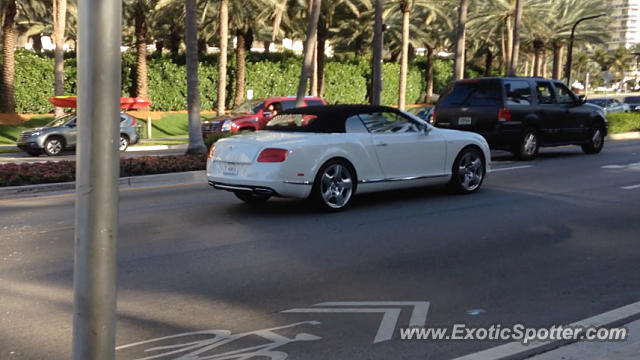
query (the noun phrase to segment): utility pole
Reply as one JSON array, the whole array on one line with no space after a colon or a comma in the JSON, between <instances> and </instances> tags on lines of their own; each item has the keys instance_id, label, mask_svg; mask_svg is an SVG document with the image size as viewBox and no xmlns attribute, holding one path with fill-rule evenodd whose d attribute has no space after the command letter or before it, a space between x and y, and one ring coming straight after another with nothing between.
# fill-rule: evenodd
<instances>
[{"instance_id":1,"label":"utility pole","mask_svg":"<svg viewBox=\"0 0 640 360\"><path fill-rule=\"evenodd\" d=\"M382 62L383 40L383 25L382 20L383 0L376 0L375 11L374 37L373 42L372 74L371 103L373 105L381 105L382 80Z\"/></svg>"},{"instance_id":2,"label":"utility pole","mask_svg":"<svg viewBox=\"0 0 640 360\"><path fill-rule=\"evenodd\" d=\"M122 0L78 0L78 11L78 136L76 170L75 260L74 264L73 359L111 360L115 358L116 262L116 249L118 216L119 138L119 100L121 89L121 25Z\"/></svg>"},{"instance_id":3,"label":"utility pole","mask_svg":"<svg viewBox=\"0 0 640 360\"><path fill-rule=\"evenodd\" d=\"M567 59L565 70L566 86L571 87L570 81L571 73L572 58L574 39L575 31L578 24L584 21L598 18L603 17L608 15L605 13L596 15L582 18L576 21L573 25L570 37L570 41L568 50Z\"/></svg>"}]
</instances>

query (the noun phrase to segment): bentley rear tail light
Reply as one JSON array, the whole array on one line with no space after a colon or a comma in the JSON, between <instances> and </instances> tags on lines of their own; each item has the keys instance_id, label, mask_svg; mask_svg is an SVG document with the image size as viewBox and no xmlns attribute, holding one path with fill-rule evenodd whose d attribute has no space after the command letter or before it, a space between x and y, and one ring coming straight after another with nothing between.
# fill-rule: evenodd
<instances>
[{"instance_id":1,"label":"bentley rear tail light","mask_svg":"<svg viewBox=\"0 0 640 360\"><path fill-rule=\"evenodd\" d=\"M214 155L215 149L215 145L212 145L209 151L208 155L208 159L212 159Z\"/></svg>"},{"instance_id":2,"label":"bentley rear tail light","mask_svg":"<svg viewBox=\"0 0 640 360\"><path fill-rule=\"evenodd\" d=\"M498 120L501 121L510 121L511 119L511 113L509 109L505 108L502 108L498 110Z\"/></svg>"},{"instance_id":3,"label":"bentley rear tail light","mask_svg":"<svg viewBox=\"0 0 640 360\"><path fill-rule=\"evenodd\" d=\"M258 157L257 162L282 162L286 160L288 154L288 150L284 149L274 148L267 148L262 151Z\"/></svg>"}]
</instances>

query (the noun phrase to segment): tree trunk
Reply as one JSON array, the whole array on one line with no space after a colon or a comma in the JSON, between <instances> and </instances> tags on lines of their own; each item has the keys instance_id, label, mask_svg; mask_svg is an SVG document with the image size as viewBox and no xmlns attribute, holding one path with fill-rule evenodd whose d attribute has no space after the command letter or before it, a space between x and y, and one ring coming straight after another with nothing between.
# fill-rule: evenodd
<instances>
[{"instance_id":1,"label":"tree trunk","mask_svg":"<svg viewBox=\"0 0 640 360\"><path fill-rule=\"evenodd\" d=\"M493 60L493 55L492 51L488 48L486 49L485 66L485 71L484 75L486 76L490 76L491 75L491 71Z\"/></svg>"},{"instance_id":2,"label":"tree trunk","mask_svg":"<svg viewBox=\"0 0 640 360\"><path fill-rule=\"evenodd\" d=\"M547 77L547 54L545 49L543 47L542 52L542 57L540 73L542 77Z\"/></svg>"},{"instance_id":3,"label":"tree trunk","mask_svg":"<svg viewBox=\"0 0 640 360\"><path fill-rule=\"evenodd\" d=\"M272 32L271 42L275 42L278 38L278 36L281 24L283 12L285 11L287 0L283 0L279 5L274 17Z\"/></svg>"},{"instance_id":4,"label":"tree trunk","mask_svg":"<svg viewBox=\"0 0 640 360\"><path fill-rule=\"evenodd\" d=\"M145 13L144 4L139 0L135 12L135 36L136 60L135 96L144 98L148 98L148 87L147 64L147 46L146 41L148 28Z\"/></svg>"},{"instance_id":5,"label":"tree trunk","mask_svg":"<svg viewBox=\"0 0 640 360\"><path fill-rule=\"evenodd\" d=\"M408 62L409 38L409 24L411 12L410 10L410 6L405 5L402 17L402 43L401 60L399 85L398 102L398 107L400 110L404 110L406 105L406 88L407 84Z\"/></svg>"},{"instance_id":6,"label":"tree trunk","mask_svg":"<svg viewBox=\"0 0 640 360\"><path fill-rule=\"evenodd\" d=\"M42 42L41 37L39 34L31 37L31 38L33 42L33 50L37 53L41 53L42 51Z\"/></svg>"},{"instance_id":7,"label":"tree trunk","mask_svg":"<svg viewBox=\"0 0 640 360\"><path fill-rule=\"evenodd\" d=\"M541 76L541 58L542 48L544 45L543 41L539 39L534 39L533 43L534 51L533 77L534 76Z\"/></svg>"},{"instance_id":8,"label":"tree trunk","mask_svg":"<svg viewBox=\"0 0 640 360\"><path fill-rule=\"evenodd\" d=\"M264 51L265 54L269 54L270 52L270 45L273 43L270 41L265 41L263 44L265 50Z\"/></svg>"},{"instance_id":9,"label":"tree trunk","mask_svg":"<svg viewBox=\"0 0 640 360\"><path fill-rule=\"evenodd\" d=\"M66 12L67 4L67 0L53 0L53 35L55 44L54 57L54 96L60 96L64 95L64 49L63 49L65 38ZM64 113L64 108L56 107L54 111L54 117L61 117Z\"/></svg>"},{"instance_id":10,"label":"tree trunk","mask_svg":"<svg viewBox=\"0 0 640 360\"><path fill-rule=\"evenodd\" d=\"M513 34L511 21L511 17L509 15L506 20L505 41L505 55L504 53L505 61L505 76L509 71L511 60L513 41Z\"/></svg>"},{"instance_id":11,"label":"tree trunk","mask_svg":"<svg viewBox=\"0 0 640 360\"><path fill-rule=\"evenodd\" d=\"M15 71L15 63L14 50L16 38L16 31L14 26L15 22L14 19L16 15L17 9L15 0L10 0L5 6L4 20L2 29L3 39L2 49L3 53L2 74L2 80L0 86L0 113L15 113L14 81Z\"/></svg>"},{"instance_id":12,"label":"tree trunk","mask_svg":"<svg viewBox=\"0 0 640 360\"><path fill-rule=\"evenodd\" d=\"M200 100L198 84L198 50L197 27L197 13L196 0L185 0L186 15L185 20L186 24L185 31L186 57L187 79L187 95L189 142L186 154L204 154L207 150L204 144L202 134L200 114Z\"/></svg>"},{"instance_id":13,"label":"tree trunk","mask_svg":"<svg viewBox=\"0 0 640 360\"><path fill-rule=\"evenodd\" d=\"M315 33L316 40L313 44L313 53L312 57L313 61L311 74L310 77L310 90L309 94L313 96L317 96L318 92L317 69L318 71L317 60L317 38L318 32L316 28L316 35ZM309 0L308 12L306 13L310 19L313 6L313 0ZM320 18L317 22L320 23Z\"/></svg>"},{"instance_id":14,"label":"tree trunk","mask_svg":"<svg viewBox=\"0 0 640 360\"><path fill-rule=\"evenodd\" d=\"M513 34L513 43L510 62L509 67L508 76L516 76L517 74L518 63L520 44L520 25L521 21L523 4L523 0L516 0L515 13L514 19Z\"/></svg>"},{"instance_id":15,"label":"tree trunk","mask_svg":"<svg viewBox=\"0 0 640 360\"><path fill-rule=\"evenodd\" d=\"M252 37L251 30L244 32L239 30L235 32L237 37L236 60L237 67L236 76L236 85L234 101L235 107L244 101L245 85L246 61L246 52L251 42Z\"/></svg>"},{"instance_id":16,"label":"tree trunk","mask_svg":"<svg viewBox=\"0 0 640 360\"><path fill-rule=\"evenodd\" d=\"M316 42L317 28L321 6L321 0L314 0L311 15L309 18L306 35L307 35L304 48L304 57L297 91L296 102L296 107L300 107L304 105L304 95L306 91L308 78L312 69L313 61L313 55L314 43Z\"/></svg>"},{"instance_id":17,"label":"tree trunk","mask_svg":"<svg viewBox=\"0 0 640 360\"><path fill-rule=\"evenodd\" d=\"M467 17L468 10L469 0L460 0L460 4L458 16L458 23L456 39L455 59L454 66L454 75L453 80L461 80L464 76L464 70L465 66L464 62L465 56L465 37Z\"/></svg>"},{"instance_id":18,"label":"tree trunk","mask_svg":"<svg viewBox=\"0 0 640 360\"><path fill-rule=\"evenodd\" d=\"M155 53L156 57L162 57L162 53L164 48L164 42L162 41L156 41L155 46L156 48Z\"/></svg>"},{"instance_id":19,"label":"tree trunk","mask_svg":"<svg viewBox=\"0 0 640 360\"><path fill-rule=\"evenodd\" d=\"M181 36L180 38L180 29L176 26L174 26L170 34L170 39L169 48L171 53L174 57L178 55L179 53Z\"/></svg>"},{"instance_id":20,"label":"tree trunk","mask_svg":"<svg viewBox=\"0 0 640 360\"><path fill-rule=\"evenodd\" d=\"M325 86L324 79L325 55L326 45L326 40L327 34L326 29L324 26L319 29L318 33L317 46L317 67L318 89L318 95L322 97L324 96L324 90Z\"/></svg>"},{"instance_id":21,"label":"tree trunk","mask_svg":"<svg viewBox=\"0 0 640 360\"><path fill-rule=\"evenodd\" d=\"M563 44L558 41L553 44L553 73L552 75L553 79L559 80L561 76L562 66L563 48Z\"/></svg>"},{"instance_id":22,"label":"tree trunk","mask_svg":"<svg viewBox=\"0 0 640 360\"><path fill-rule=\"evenodd\" d=\"M426 83L425 87L426 97L425 101L429 103L433 96L434 84L434 48L426 44L426 55L427 59L426 68Z\"/></svg>"},{"instance_id":23,"label":"tree trunk","mask_svg":"<svg viewBox=\"0 0 640 360\"><path fill-rule=\"evenodd\" d=\"M223 115L225 111L226 88L227 62L228 29L228 0L221 0L220 7L220 44L219 48L220 50L218 62L218 73L219 71L218 86L217 113L219 115Z\"/></svg>"}]
</instances>

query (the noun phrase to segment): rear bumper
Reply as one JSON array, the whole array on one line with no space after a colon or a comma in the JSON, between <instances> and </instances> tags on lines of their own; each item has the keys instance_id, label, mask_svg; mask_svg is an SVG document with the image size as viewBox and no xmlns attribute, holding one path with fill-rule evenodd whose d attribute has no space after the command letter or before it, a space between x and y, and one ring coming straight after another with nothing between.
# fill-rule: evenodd
<instances>
[{"instance_id":1,"label":"rear bumper","mask_svg":"<svg viewBox=\"0 0 640 360\"><path fill-rule=\"evenodd\" d=\"M275 190L268 187L260 186L237 185L231 184L227 184L213 181L209 180L208 183L211 186L216 189L229 191L236 192L238 191L243 192L248 192L261 195L271 195L276 196L278 195Z\"/></svg>"}]
</instances>

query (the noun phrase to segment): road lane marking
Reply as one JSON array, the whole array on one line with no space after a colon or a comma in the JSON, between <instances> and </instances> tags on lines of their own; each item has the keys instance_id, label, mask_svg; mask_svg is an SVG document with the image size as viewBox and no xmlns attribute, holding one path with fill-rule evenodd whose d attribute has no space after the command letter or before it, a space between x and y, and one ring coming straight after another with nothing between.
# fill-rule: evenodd
<instances>
[{"instance_id":1,"label":"road lane marking","mask_svg":"<svg viewBox=\"0 0 640 360\"><path fill-rule=\"evenodd\" d=\"M404 301L384 301L380 302L370 301L363 301L361 302L326 302L312 305L312 308L297 308L281 311L284 313L382 313L383 317L381 321L373 343L377 343L387 341L392 339L401 311L403 306L413 306L409 327L424 327L430 303L425 301L412 302ZM347 306L346 308L332 307L330 306ZM378 306L378 308L371 308L367 306Z\"/></svg>"},{"instance_id":2,"label":"road lane marking","mask_svg":"<svg viewBox=\"0 0 640 360\"><path fill-rule=\"evenodd\" d=\"M638 163L633 163L622 165L615 164L609 165L604 165L600 167L603 169L640 169L640 162L636 162Z\"/></svg>"},{"instance_id":3,"label":"road lane marking","mask_svg":"<svg viewBox=\"0 0 640 360\"><path fill-rule=\"evenodd\" d=\"M630 190L638 188L640 188L640 184L638 184L636 185L627 186L621 187L621 188L625 190Z\"/></svg>"},{"instance_id":4,"label":"road lane marking","mask_svg":"<svg viewBox=\"0 0 640 360\"><path fill-rule=\"evenodd\" d=\"M491 172L494 172L505 171L522 169L529 168L533 167L533 165L521 165L523 166L518 166L502 168L493 168L489 171Z\"/></svg>"},{"instance_id":5,"label":"road lane marking","mask_svg":"<svg viewBox=\"0 0 640 360\"><path fill-rule=\"evenodd\" d=\"M525 345L518 341L512 342L470 354L454 359L455 360L475 360L498 359L522 359L530 357L576 341L556 340L554 341L536 341ZM630 322L640 318L640 301L567 325L569 326L576 327L580 326L585 327L616 327Z\"/></svg>"}]
</instances>

